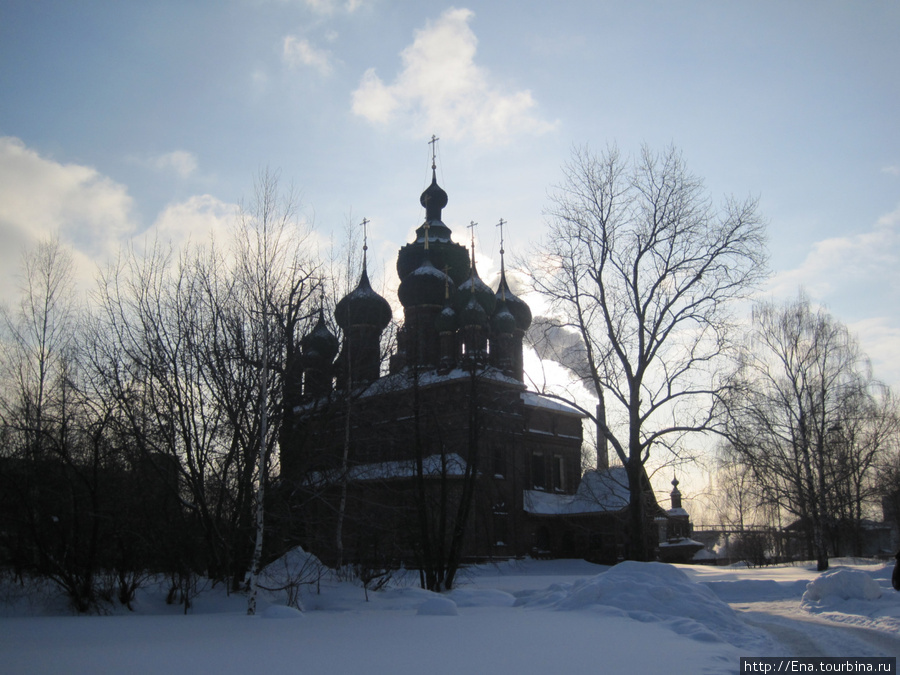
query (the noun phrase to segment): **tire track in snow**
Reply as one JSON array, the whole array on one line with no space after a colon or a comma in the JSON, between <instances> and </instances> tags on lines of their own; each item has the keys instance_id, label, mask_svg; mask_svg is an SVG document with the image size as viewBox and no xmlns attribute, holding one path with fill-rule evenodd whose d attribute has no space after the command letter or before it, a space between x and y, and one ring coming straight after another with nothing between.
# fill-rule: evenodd
<instances>
[{"instance_id":1,"label":"tire track in snow","mask_svg":"<svg viewBox=\"0 0 900 675\"><path fill-rule=\"evenodd\" d=\"M828 621L811 617L802 617L793 613L785 614L756 610L739 609L738 611L747 624L765 631L775 643L786 647L790 652L787 656L834 657L857 656L879 656L894 657L900 654L900 638L880 631Z\"/></svg>"}]
</instances>

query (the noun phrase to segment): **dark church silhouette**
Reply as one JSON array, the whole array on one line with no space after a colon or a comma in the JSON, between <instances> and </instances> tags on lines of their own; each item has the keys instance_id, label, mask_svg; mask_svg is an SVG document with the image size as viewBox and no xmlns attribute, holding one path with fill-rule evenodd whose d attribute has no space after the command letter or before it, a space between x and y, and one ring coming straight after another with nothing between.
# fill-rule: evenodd
<instances>
[{"instance_id":1,"label":"dark church silhouette","mask_svg":"<svg viewBox=\"0 0 900 675\"><path fill-rule=\"evenodd\" d=\"M428 527L439 547L462 535L464 559L484 559L526 555L579 557L610 563L620 558L627 542L627 478L622 467L609 467L605 451L598 452L597 469L582 474L582 412L566 404L526 390L523 371L523 340L532 320L531 309L509 288L501 245L501 273L496 291L479 278L472 253L455 241L441 217L449 196L437 183L434 163L431 183L419 198L426 215L413 240L400 249L396 265L400 280L398 295L404 315L386 373L382 373L382 334L393 318L389 303L373 290L367 274L365 252L359 284L335 306L334 319L342 334L341 341L331 332L321 309L315 327L302 338L300 359L289 365L280 461L282 483L292 500L292 538L329 563L366 562L415 566L422 554L422 527ZM658 519L667 515L657 504L647 482L648 518ZM464 533L455 529L465 519Z\"/></svg>"}]
</instances>

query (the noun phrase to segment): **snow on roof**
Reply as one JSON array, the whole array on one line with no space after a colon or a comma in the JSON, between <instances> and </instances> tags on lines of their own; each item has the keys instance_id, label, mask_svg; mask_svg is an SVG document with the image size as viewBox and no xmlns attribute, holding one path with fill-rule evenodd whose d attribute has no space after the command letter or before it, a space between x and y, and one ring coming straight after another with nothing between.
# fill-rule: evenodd
<instances>
[{"instance_id":1,"label":"snow on roof","mask_svg":"<svg viewBox=\"0 0 900 675\"><path fill-rule=\"evenodd\" d=\"M526 391L521 394L522 399L526 406L551 410L562 412L581 417L586 417L584 413L574 407L556 399L552 399L537 393Z\"/></svg>"},{"instance_id":2,"label":"snow on roof","mask_svg":"<svg viewBox=\"0 0 900 675\"><path fill-rule=\"evenodd\" d=\"M658 544L660 548L667 547L675 548L676 547L700 547L701 549L705 547L704 543L685 537L665 542L662 542Z\"/></svg>"},{"instance_id":3,"label":"snow on roof","mask_svg":"<svg viewBox=\"0 0 900 675\"><path fill-rule=\"evenodd\" d=\"M347 474L347 481L363 481L401 479L411 478L416 475L416 460L403 460L401 461L391 461L357 465L349 468ZM444 456L447 475L451 477L462 477L465 473L466 464L461 456L455 453L451 453ZM431 455L423 459L423 474L427 476L436 476L441 474L442 460L441 455ZM309 476L309 482L313 484L323 482L329 483L336 482L340 479L340 471L334 471L325 473L317 472Z\"/></svg>"},{"instance_id":4,"label":"snow on roof","mask_svg":"<svg viewBox=\"0 0 900 675\"><path fill-rule=\"evenodd\" d=\"M681 516L685 517L689 517L688 512L683 508L680 507L676 508L671 508L666 511L667 515L674 517Z\"/></svg>"},{"instance_id":5,"label":"snow on roof","mask_svg":"<svg viewBox=\"0 0 900 675\"><path fill-rule=\"evenodd\" d=\"M396 391L401 391L413 386L414 382L412 370L407 368L399 372L379 378L370 384L360 396L365 397ZM444 382L467 379L472 376L471 371L459 368L455 368L446 373L440 373L436 370L421 370L418 374L418 386L423 387ZM491 381L516 385L520 387L524 386L522 382L506 375L494 367L488 367L475 374L479 381Z\"/></svg>"},{"instance_id":6,"label":"snow on roof","mask_svg":"<svg viewBox=\"0 0 900 675\"><path fill-rule=\"evenodd\" d=\"M624 467L614 467L603 471L589 471L584 474L575 495L563 495L534 490L524 490L524 503L525 511L537 515L570 515L613 512L619 511L629 504L629 496L627 476Z\"/></svg>"}]
</instances>

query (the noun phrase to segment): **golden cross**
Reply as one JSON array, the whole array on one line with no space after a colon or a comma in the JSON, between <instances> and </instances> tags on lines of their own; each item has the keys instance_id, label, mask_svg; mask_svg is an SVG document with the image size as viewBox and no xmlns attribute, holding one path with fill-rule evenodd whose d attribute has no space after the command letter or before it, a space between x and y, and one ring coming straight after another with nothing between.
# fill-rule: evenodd
<instances>
[{"instance_id":1,"label":"golden cross","mask_svg":"<svg viewBox=\"0 0 900 675\"><path fill-rule=\"evenodd\" d=\"M435 170L436 168L436 143L440 139L433 134L429 143L432 147L432 169Z\"/></svg>"}]
</instances>

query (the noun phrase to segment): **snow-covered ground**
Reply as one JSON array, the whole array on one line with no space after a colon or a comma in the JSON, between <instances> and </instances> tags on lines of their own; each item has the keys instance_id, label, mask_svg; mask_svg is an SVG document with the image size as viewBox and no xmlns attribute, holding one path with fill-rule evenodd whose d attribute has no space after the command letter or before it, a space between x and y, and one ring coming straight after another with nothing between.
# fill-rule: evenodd
<instances>
[{"instance_id":1,"label":"snow-covered ground","mask_svg":"<svg viewBox=\"0 0 900 675\"><path fill-rule=\"evenodd\" d=\"M164 603L164 588L142 590L132 612L117 610L106 616L69 616L54 594L36 594L5 582L0 600L0 673L361 673L370 674L547 673L737 673L740 656L900 656L900 594L890 587L891 565L837 559L823 576L810 564L752 569L628 563L609 568L572 560L544 561L528 560L467 569L454 592L440 596L416 588L415 578L395 579L388 588L365 595L361 586L324 577L320 585L303 588L303 613L289 607L281 594L266 595L255 618L246 616L246 598L217 589L201 592L190 615Z\"/></svg>"}]
</instances>

